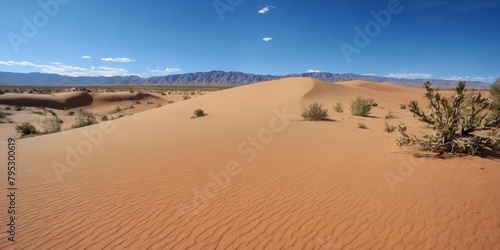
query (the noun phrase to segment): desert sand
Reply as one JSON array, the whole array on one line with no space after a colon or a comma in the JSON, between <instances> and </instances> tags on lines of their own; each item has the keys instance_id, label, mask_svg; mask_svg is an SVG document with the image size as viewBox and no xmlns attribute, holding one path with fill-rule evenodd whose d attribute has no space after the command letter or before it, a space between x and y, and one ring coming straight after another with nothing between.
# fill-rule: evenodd
<instances>
[{"instance_id":1,"label":"desert sand","mask_svg":"<svg viewBox=\"0 0 500 250\"><path fill-rule=\"evenodd\" d=\"M291 78L234 88L164 106L105 123L17 141L18 169L18 235L16 244L7 241L6 226L1 231L0 249L500 249L500 166L498 159L475 157L451 157L442 160L431 154L397 147L393 141L400 135L383 131L385 115L391 110L396 118L387 121L394 125L404 120L410 133L420 135L428 129L399 106L413 100L424 102L422 89L359 81L326 83L307 78ZM349 101L359 95L371 97L379 104L372 111L371 117L353 117L349 111ZM320 101L328 108L331 121L313 122L303 121L300 111L314 101ZM4 196L0 201L0 225L7 225L7 201ZM190 119L192 112L199 107L209 114L205 118ZM337 101L343 104L345 113L337 113L331 108ZM364 123L369 129L358 129L358 123ZM0 156L3 166L7 157ZM2 142L0 148L6 148L6 142ZM7 181L1 181L3 191Z\"/></svg>"}]
</instances>

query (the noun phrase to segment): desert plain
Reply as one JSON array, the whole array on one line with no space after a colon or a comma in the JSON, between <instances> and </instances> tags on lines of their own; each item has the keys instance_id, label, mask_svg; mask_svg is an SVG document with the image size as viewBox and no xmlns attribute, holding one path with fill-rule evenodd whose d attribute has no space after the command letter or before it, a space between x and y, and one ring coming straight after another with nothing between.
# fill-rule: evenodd
<instances>
[{"instance_id":1,"label":"desert plain","mask_svg":"<svg viewBox=\"0 0 500 250\"><path fill-rule=\"evenodd\" d=\"M16 243L0 240L0 249L500 249L500 166L498 158L493 156L437 156L412 147L402 149L394 144L399 132L386 133L383 127L404 122L410 133L420 135L432 131L401 106L415 99L424 105L423 89L360 81L328 83L308 78L289 78L195 95L188 99L179 94L97 93L78 91L50 95L8 94L0 96L2 112L10 112L11 123L0 124L1 152L5 153L8 137L15 137L17 149ZM46 114L43 110L52 110L62 121L63 132L20 139L15 131L15 124L32 121L36 125ZM352 116L348 104L357 96L372 97L377 104L368 117ZM75 118L67 113L80 108L98 114L99 124L69 130ZM328 110L330 121L303 121L301 111L313 102L321 102ZM3 214L0 218L2 240L8 238L8 217ZM191 118L195 109L203 109L208 115L195 119ZM340 113L331 109L338 102L343 104L344 112ZM9 201L0 198L0 207L6 212ZM2 190L7 189L7 182L1 179ZM1 166L5 166L6 157L0 157ZM14 113L15 106L25 107ZM102 120L104 114L113 119Z\"/></svg>"}]
</instances>

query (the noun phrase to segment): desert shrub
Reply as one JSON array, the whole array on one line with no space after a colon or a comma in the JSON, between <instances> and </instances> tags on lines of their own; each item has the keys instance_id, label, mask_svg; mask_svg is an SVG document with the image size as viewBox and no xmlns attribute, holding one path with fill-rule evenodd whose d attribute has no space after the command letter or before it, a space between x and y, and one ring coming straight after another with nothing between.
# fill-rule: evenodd
<instances>
[{"instance_id":1,"label":"desert shrub","mask_svg":"<svg viewBox=\"0 0 500 250\"><path fill-rule=\"evenodd\" d=\"M174 103L174 101L172 100L167 100L168 105L169 104Z\"/></svg>"},{"instance_id":2,"label":"desert shrub","mask_svg":"<svg viewBox=\"0 0 500 250\"><path fill-rule=\"evenodd\" d=\"M16 126L16 131L21 134L22 137L28 137L36 135L39 133L34 126L30 123L29 122L25 122Z\"/></svg>"},{"instance_id":3,"label":"desert shrub","mask_svg":"<svg viewBox=\"0 0 500 250\"><path fill-rule=\"evenodd\" d=\"M490 87L490 92L492 100L492 103L491 108L494 112L496 115L500 114L500 79L497 79L495 83L493 83Z\"/></svg>"},{"instance_id":4,"label":"desert shrub","mask_svg":"<svg viewBox=\"0 0 500 250\"><path fill-rule=\"evenodd\" d=\"M194 111L192 117L191 117L192 119L202 117L207 115L202 109L198 109Z\"/></svg>"},{"instance_id":5,"label":"desert shrub","mask_svg":"<svg viewBox=\"0 0 500 250\"><path fill-rule=\"evenodd\" d=\"M157 106L157 108L159 108L163 106L163 105L159 103Z\"/></svg>"},{"instance_id":6,"label":"desert shrub","mask_svg":"<svg viewBox=\"0 0 500 250\"><path fill-rule=\"evenodd\" d=\"M114 108L110 113L111 114L115 114L121 112L122 110L118 105L116 108L115 106L115 110Z\"/></svg>"},{"instance_id":7,"label":"desert shrub","mask_svg":"<svg viewBox=\"0 0 500 250\"><path fill-rule=\"evenodd\" d=\"M77 114L76 120L74 124L70 127L73 128L78 128L87 126L92 125L97 123L97 120L92 112L81 110L79 110L79 111Z\"/></svg>"},{"instance_id":8,"label":"desert shrub","mask_svg":"<svg viewBox=\"0 0 500 250\"><path fill-rule=\"evenodd\" d=\"M6 94L5 93L5 91L1 89L0 90L0 95Z\"/></svg>"},{"instance_id":9,"label":"desert shrub","mask_svg":"<svg viewBox=\"0 0 500 250\"><path fill-rule=\"evenodd\" d=\"M133 94L135 93L135 89L131 88L130 87L129 91L132 95Z\"/></svg>"},{"instance_id":10,"label":"desert shrub","mask_svg":"<svg viewBox=\"0 0 500 250\"><path fill-rule=\"evenodd\" d=\"M101 117L101 120L104 121L108 121L109 119L107 115L105 115Z\"/></svg>"},{"instance_id":11,"label":"desert shrub","mask_svg":"<svg viewBox=\"0 0 500 250\"><path fill-rule=\"evenodd\" d=\"M147 105L153 105L155 103L151 101L149 101L148 100Z\"/></svg>"},{"instance_id":12,"label":"desert shrub","mask_svg":"<svg viewBox=\"0 0 500 250\"><path fill-rule=\"evenodd\" d=\"M42 123L43 133L47 134L59 132L61 131L61 120L59 119L55 116L51 117L49 117L43 120Z\"/></svg>"},{"instance_id":13,"label":"desert shrub","mask_svg":"<svg viewBox=\"0 0 500 250\"><path fill-rule=\"evenodd\" d=\"M434 129L434 133L426 135L422 138L418 138L415 136L410 137L406 132L406 127L401 123L398 129L402 136L395 142L401 146L416 144L420 145L425 150L440 153L464 153L474 155L479 151L495 148L495 139L491 136L480 136L474 132L489 130L496 130L500 122L500 117L497 115L489 117L485 110L491 107L491 103L487 98L483 98L480 92L476 92L471 95L466 95L465 82L459 82L454 90L456 92L449 98L442 97L432 86L430 82L426 82L424 85L426 92L424 96L428 99L430 108L427 112L422 111L419 105L416 101L412 101L409 106L410 111L422 122L426 123Z\"/></svg>"},{"instance_id":14,"label":"desert shrub","mask_svg":"<svg viewBox=\"0 0 500 250\"><path fill-rule=\"evenodd\" d=\"M374 103L373 99L371 98L366 98L361 96L357 96L356 99L351 102L351 111L352 115L359 116L368 116Z\"/></svg>"},{"instance_id":15,"label":"desert shrub","mask_svg":"<svg viewBox=\"0 0 500 250\"><path fill-rule=\"evenodd\" d=\"M343 113L343 108L342 103L338 102L337 102L335 106L333 106L333 108L336 112L341 113Z\"/></svg>"},{"instance_id":16,"label":"desert shrub","mask_svg":"<svg viewBox=\"0 0 500 250\"><path fill-rule=\"evenodd\" d=\"M135 103L139 105L140 103L141 105L141 101L136 101Z\"/></svg>"},{"instance_id":17,"label":"desert shrub","mask_svg":"<svg viewBox=\"0 0 500 250\"><path fill-rule=\"evenodd\" d=\"M186 94L186 95L183 96L183 99L186 100L190 99L191 97L190 96Z\"/></svg>"},{"instance_id":18,"label":"desert shrub","mask_svg":"<svg viewBox=\"0 0 500 250\"><path fill-rule=\"evenodd\" d=\"M391 133L395 131L396 130L396 126L392 125L389 125L386 121L385 124L383 131L384 129L384 132Z\"/></svg>"},{"instance_id":19,"label":"desert shrub","mask_svg":"<svg viewBox=\"0 0 500 250\"><path fill-rule=\"evenodd\" d=\"M15 106L15 111L21 111L25 109L25 107L21 106Z\"/></svg>"},{"instance_id":20,"label":"desert shrub","mask_svg":"<svg viewBox=\"0 0 500 250\"><path fill-rule=\"evenodd\" d=\"M366 125L362 123L358 123L358 128L363 129L367 129L367 126Z\"/></svg>"},{"instance_id":21,"label":"desert shrub","mask_svg":"<svg viewBox=\"0 0 500 250\"><path fill-rule=\"evenodd\" d=\"M405 104L401 104L400 107L400 109L404 109L402 110L406 109L406 105Z\"/></svg>"},{"instance_id":22,"label":"desert shrub","mask_svg":"<svg viewBox=\"0 0 500 250\"><path fill-rule=\"evenodd\" d=\"M308 109L304 109L302 113L302 117L306 120L315 121L325 120L328 119L328 110L326 109L322 109L322 104L318 102L315 102L310 104Z\"/></svg>"},{"instance_id":23,"label":"desert shrub","mask_svg":"<svg viewBox=\"0 0 500 250\"><path fill-rule=\"evenodd\" d=\"M129 109L134 109L135 107L132 103L129 107Z\"/></svg>"},{"instance_id":24,"label":"desert shrub","mask_svg":"<svg viewBox=\"0 0 500 250\"><path fill-rule=\"evenodd\" d=\"M395 117L393 114L391 110L390 109L388 113L385 117L385 119L394 119Z\"/></svg>"},{"instance_id":25,"label":"desert shrub","mask_svg":"<svg viewBox=\"0 0 500 250\"><path fill-rule=\"evenodd\" d=\"M376 102L372 103L372 107L378 107L378 103L374 103Z\"/></svg>"},{"instance_id":26,"label":"desert shrub","mask_svg":"<svg viewBox=\"0 0 500 250\"><path fill-rule=\"evenodd\" d=\"M73 111L69 111L68 114L70 116L74 116L75 114L75 112Z\"/></svg>"}]
</instances>

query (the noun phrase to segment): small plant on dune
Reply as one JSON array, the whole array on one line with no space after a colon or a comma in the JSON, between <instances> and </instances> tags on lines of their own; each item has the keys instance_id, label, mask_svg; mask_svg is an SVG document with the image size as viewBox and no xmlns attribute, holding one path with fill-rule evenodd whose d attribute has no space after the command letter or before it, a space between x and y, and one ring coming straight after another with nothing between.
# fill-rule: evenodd
<instances>
[{"instance_id":1,"label":"small plant on dune","mask_svg":"<svg viewBox=\"0 0 500 250\"><path fill-rule=\"evenodd\" d=\"M116 108L115 106L115 110L114 108L110 113L111 114L115 114L121 112L122 110L118 105Z\"/></svg>"},{"instance_id":2,"label":"small plant on dune","mask_svg":"<svg viewBox=\"0 0 500 250\"><path fill-rule=\"evenodd\" d=\"M378 107L378 103L375 103L375 102L371 105L374 107Z\"/></svg>"},{"instance_id":3,"label":"small plant on dune","mask_svg":"<svg viewBox=\"0 0 500 250\"><path fill-rule=\"evenodd\" d=\"M132 103L129 107L129 109L134 109L135 107Z\"/></svg>"},{"instance_id":4,"label":"small plant on dune","mask_svg":"<svg viewBox=\"0 0 500 250\"><path fill-rule=\"evenodd\" d=\"M358 128L363 129L367 129L367 126L366 125L362 123L358 123Z\"/></svg>"},{"instance_id":5,"label":"small plant on dune","mask_svg":"<svg viewBox=\"0 0 500 250\"><path fill-rule=\"evenodd\" d=\"M416 101L412 101L409 106L410 111L422 122L426 123L434 129L434 133L426 135L422 138L412 137L406 134L404 124L400 124L399 129L402 137L395 142L401 146L416 144L420 146L425 150L441 154L448 153L462 153L474 155L478 152L495 149L498 144L498 133L496 133L500 124L500 116L497 114L492 116L488 116L487 109L491 107L491 103L487 98L483 98L479 91L466 96L465 82L459 82L453 91L456 93L449 98L442 97L432 86L430 82L423 84L426 91L424 95L429 101L429 110L425 112L421 110L419 105ZM476 133L487 130L491 131L488 136L482 136Z\"/></svg>"},{"instance_id":6,"label":"small plant on dune","mask_svg":"<svg viewBox=\"0 0 500 250\"><path fill-rule=\"evenodd\" d=\"M62 131L61 130L61 121L57 116L53 116L45 119L42 122L43 133L46 134L54 133Z\"/></svg>"},{"instance_id":7,"label":"small plant on dune","mask_svg":"<svg viewBox=\"0 0 500 250\"><path fill-rule=\"evenodd\" d=\"M92 112L88 111L80 110L79 111L77 115L75 123L70 127L73 128L78 128L87 126L92 125L97 123L97 120Z\"/></svg>"},{"instance_id":8,"label":"small plant on dune","mask_svg":"<svg viewBox=\"0 0 500 250\"><path fill-rule=\"evenodd\" d=\"M149 101L145 104L150 105L156 104L154 103L155 102Z\"/></svg>"},{"instance_id":9,"label":"small plant on dune","mask_svg":"<svg viewBox=\"0 0 500 250\"><path fill-rule=\"evenodd\" d=\"M137 105L141 104L141 101L137 101L135 102Z\"/></svg>"},{"instance_id":10,"label":"small plant on dune","mask_svg":"<svg viewBox=\"0 0 500 250\"><path fill-rule=\"evenodd\" d=\"M108 121L109 120L108 116L105 115L101 117L101 120L104 121Z\"/></svg>"},{"instance_id":11,"label":"small plant on dune","mask_svg":"<svg viewBox=\"0 0 500 250\"><path fill-rule=\"evenodd\" d=\"M31 137L35 135L39 134L39 133L36 129L31 123L27 122L21 124L16 126L16 131L21 134L22 137Z\"/></svg>"},{"instance_id":12,"label":"small plant on dune","mask_svg":"<svg viewBox=\"0 0 500 250\"><path fill-rule=\"evenodd\" d=\"M203 117L207 115L204 111L205 110L199 109L198 109L194 111L192 116L191 119L193 119Z\"/></svg>"},{"instance_id":13,"label":"small plant on dune","mask_svg":"<svg viewBox=\"0 0 500 250\"><path fill-rule=\"evenodd\" d=\"M302 117L306 120L312 121L316 121L327 120L329 116L328 115L328 110L322 108L322 104L318 102L315 102L310 104L308 109L304 109L302 113Z\"/></svg>"},{"instance_id":14,"label":"small plant on dune","mask_svg":"<svg viewBox=\"0 0 500 250\"><path fill-rule=\"evenodd\" d=\"M406 105L405 104L401 104L400 107L400 109L404 109L402 110L406 109Z\"/></svg>"},{"instance_id":15,"label":"small plant on dune","mask_svg":"<svg viewBox=\"0 0 500 250\"><path fill-rule=\"evenodd\" d=\"M73 111L69 111L68 114L68 116L74 116L75 114L75 112Z\"/></svg>"},{"instance_id":16,"label":"small plant on dune","mask_svg":"<svg viewBox=\"0 0 500 250\"><path fill-rule=\"evenodd\" d=\"M369 115L371 111L372 106L374 102L372 98L366 98L361 96L357 96L356 99L351 102L351 111L352 115L359 116L363 116L365 117Z\"/></svg>"},{"instance_id":17,"label":"small plant on dune","mask_svg":"<svg viewBox=\"0 0 500 250\"><path fill-rule=\"evenodd\" d=\"M386 121L388 119L394 119L395 117L390 109L388 113L385 117Z\"/></svg>"},{"instance_id":18,"label":"small plant on dune","mask_svg":"<svg viewBox=\"0 0 500 250\"><path fill-rule=\"evenodd\" d=\"M384 132L391 133L395 131L396 130L396 126L392 125L390 125L386 122L388 121L385 121Z\"/></svg>"},{"instance_id":19,"label":"small plant on dune","mask_svg":"<svg viewBox=\"0 0 500 250\"><path fill-rule=\"evenodd\" d=\"M341 113L343 113L343 107L342 103L338 102L337 102L335 106L333 106L333 108L336 112Z\"/></svg>"},{"instance_id":20,"label":"small plant on dune","mask_svg":"<svg viewBox=\"0 0 500 250\"><path fill-rule=\"evenodd\" d=\"M186 100L190 99L191 97L190 96L186 94L186 95L183 96L183 99Z\"/></svg>"}]
</instances>

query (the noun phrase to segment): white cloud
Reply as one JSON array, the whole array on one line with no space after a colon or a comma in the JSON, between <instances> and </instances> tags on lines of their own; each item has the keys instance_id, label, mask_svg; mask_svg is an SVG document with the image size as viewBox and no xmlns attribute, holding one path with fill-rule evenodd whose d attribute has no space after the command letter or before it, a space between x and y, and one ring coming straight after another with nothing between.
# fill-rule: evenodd
<instances>
[{"instance_id":1,"label":"white cloud","mask_svg":"<svg viewBox=\"0 0 500 250\"><path fill-rule=\"evenodd\" d=\"M92 56L89 56L86 55L82 56L82 59L92 59Z\"/></svg>"},{"instance_id":2,"label":"white cloud","mask_svg":"<svg viewBox=\"0 0 500 250\"><path fill-rule=\"evenodd\" d=\"M443 77L441 78L445 80L460 81L484 81L482 82L488 81L490 81L494 78L490 77L486 77L478 76L474 77L464 76L465 77L459 76L453 76L451 77Z\"/></svg>"},{"instance_id":3,"label":"white cloud","mask_svg":"<svg viewBox=\"0 0 500 250\"><path fill-rule=\"evenodd\" d=\"M26 61L19 62L13 61L0 61L0 65L11 66L15 66L30 67L38 69L40 73L56 74L75 77L84 76L104 76L108 77L115 76L123 76L138 75L132 73L127 70L122 68L102 67L97 68L93 66L89 68L80 67L61 64L52 64L48 65L42 64L37 64Z\"/></svg>"},{"instance_id":4,"label":"white cloud","mask_svg":"<svg viewBox=\"0 0 500 250\"><path fill-rule=\"evenodd\" d=\"M124 57L120 57L122 58L101 58L102 61L108 62L112 62L127 63L134 62L135 60Z\"/></svg>"},{"instance_id":5,"label":"white cloud","mask_svg":"<svg viewBox=\"0 0 500 250\"><path fill-rule=\"evenodd\" d=\"M387 74L386 77L397 78L418 79L427 79L432 77L432 74L414 73L389 73L391 74Z\"/></svg>"},{"instance_id":6,"label":"white cloud","mask_svg":"<svg viewBox=\"0 0 500 250\"><path fill-rule=\"evenodd\" d=\"M264 40L262 41L268 42L274 39L270 37L266 37L262 39Z\"/></svg>"},{"instance_id":7,"label":"white cloud","mask_svg":"<svg viewBox=\"0 0 500 250\"><path fill-rule=\"evenodd\" d=\"M321 71L317 70L308 70L307 73L318 73Z\"/></svg>"},{"instance_id":8,"label":"white cloud","mask_svg":"<svg viewBox=\"0 0 500 250\"><path fill-rule=\"evenodd\" d=\"M181 71L183 70L176 68L165 68L164 70L160 70L158 69L149 71L152 73L157 74L169 74Z\"/></svg>"},{"instance_id":9,"label":"white cloud","mask_svg":"<svg viewBox=\"0 0 500 250\"><path fill-rule=\"evenodd\" d=\"M277 8L274 6L267 6L258 11L259 14L264 14L268 12L273 8Z\"/></svg>"}]
</instances>

